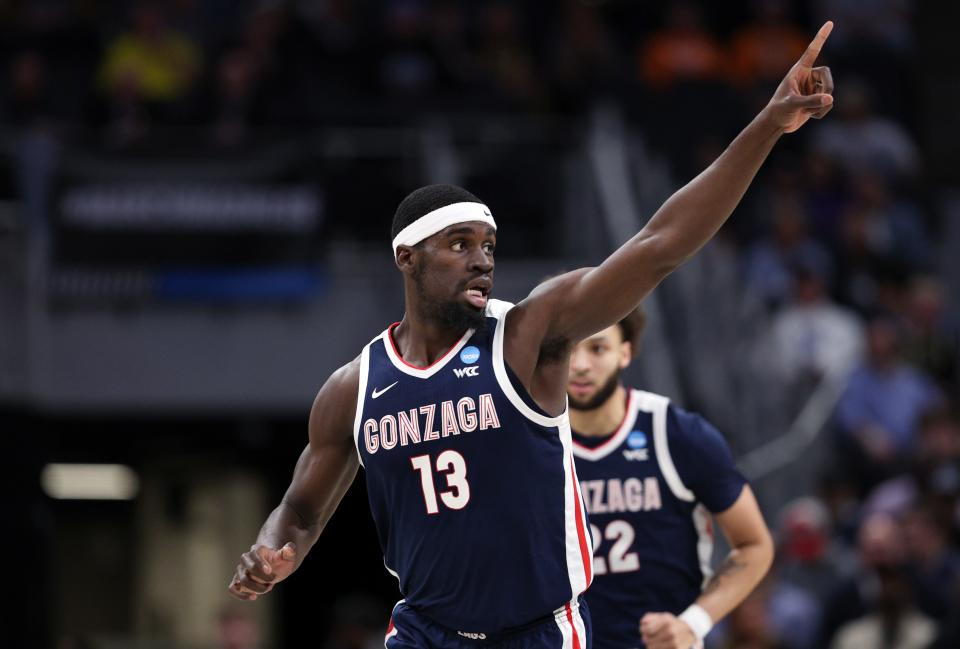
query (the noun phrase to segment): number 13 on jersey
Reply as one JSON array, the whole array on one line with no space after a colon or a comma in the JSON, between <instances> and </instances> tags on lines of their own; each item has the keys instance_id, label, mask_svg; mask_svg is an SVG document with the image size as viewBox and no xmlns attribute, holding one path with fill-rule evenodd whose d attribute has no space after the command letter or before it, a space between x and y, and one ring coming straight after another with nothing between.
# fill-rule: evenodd
<instances>
[{"instance_id":1,"label":"number 13 on jersey","mask_svg":"<svg viewBox=\"0 0 960 649\"><path fill-rule=\"evenodd\" d=\"M466 480L467 471L465 460L461 454L452 450L447 450L440 453L436 459L436 472L445 476L448 489L439 492L440 499L447 508L457 510L463 509L469 501L470 497L469 485ZM433 474L433 469L429 454L409 458L413 468L420 473L421 485L427 513L432 514L437 514L439 509Z\"/></svg>"}]
</instances>

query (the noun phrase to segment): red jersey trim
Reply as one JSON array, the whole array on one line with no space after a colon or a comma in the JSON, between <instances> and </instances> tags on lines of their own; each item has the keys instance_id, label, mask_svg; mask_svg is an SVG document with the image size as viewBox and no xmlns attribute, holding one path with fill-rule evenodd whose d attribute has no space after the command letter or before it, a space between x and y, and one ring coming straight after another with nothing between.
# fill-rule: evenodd
<instances>
[{"instance_id":1,"label":"red jersey trim","mask_svg":"<svg viewBox=\"0 0 960 649\"><path fill-rule=\"evenodd\" d=\"M389 326L382 336L385 340L385 346L387 350L387 356L396 367L405 373L420 378L428 378L450 361L465 344L475 331L474 329L468 329L460 339L448 350L435 361L429 365L424 367L414 365L406 361L399 352L393 337L393 331L401 323L395 322Z\"/></svg>"},{"instance_id":2,"label":"red jersey trim","mask_svg":"<svg viewBox=\"0 0 960 649\"><path fill-rule=\"evenodd\" d=\"M579 443L571 436L573 446L592 455L596 455L602 453L607 449L617 445L623 441L622 437L625 432L625 428L635 423L631 419L631 405L633 398L633 390L626 388L625 410L621 422L615 430L604 442L597 446L592 448Z\"/></svg>"}]
</instances>

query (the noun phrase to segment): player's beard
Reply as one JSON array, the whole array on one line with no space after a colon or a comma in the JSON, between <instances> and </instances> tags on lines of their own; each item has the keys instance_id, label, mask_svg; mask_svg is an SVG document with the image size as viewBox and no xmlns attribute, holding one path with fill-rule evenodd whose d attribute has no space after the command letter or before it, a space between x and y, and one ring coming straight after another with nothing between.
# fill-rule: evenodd
<instances>
[{"instance_id":1,"label":"player's beard","mask_svg":"<svg viewBox=\"0 0 960 649\"><path fill-rule=\"evenodd\" d=\"M465 305L455 299L444 300L428 294L424 286L423 277L426 272L422 263L417 265L413 275L419 300L421 315L440 324L444 328L452 331L463 332L470 328L479 329L485 320L485 310Z\"/></svg>"},{"instance_id":2,"label":"player's beard","mask_svg":"<svg viewBox=\"0 0 960 649\"><path fill-rule=\"evenodd\" d=\"M570 408L582 411L588 411L595 410L603 406L613 395L616 391L620 383L620 370L616 369L608 378L595 394L583 401L577 401L575 398L568 395Z\"/></svg>"}]
</instances>

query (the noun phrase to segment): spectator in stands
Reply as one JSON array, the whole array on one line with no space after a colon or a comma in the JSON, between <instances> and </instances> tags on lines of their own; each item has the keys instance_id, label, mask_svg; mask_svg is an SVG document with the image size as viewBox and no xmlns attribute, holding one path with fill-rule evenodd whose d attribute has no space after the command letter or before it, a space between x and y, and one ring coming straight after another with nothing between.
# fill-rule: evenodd
<instances>
[{"instance_id":1,"label":"spectator in stands","mask_svg":"<svg viewBox=\"0 0 960 649\"><path fill-rule=\"evenodd\" d=\"M859 496L859 489L853 477L839 461L833 461L822 471L817 482L816 498L826 506L829 516L832 539L839 547L839 556L850 557L855 550L861 519L861 502ZM848 567L853 565L849 559L845 559L842 564Z\"/></svg>"},{"instance_id":2,"label":"spectator in stands","mask_svg":"<svg viewBox=\"0 0 960 649\"><path fill-rule=\"evenodd\" d=\"M306 76L305 70L319 65L309 60L309 48L304 41L309 40L302 32L293 28L294 21L291 6L283 3L264 3L248 15L241 34L239 47L250 65L253 78L257 79L258 94L262 101L263 120L274 124L299 125L304 122L303 115L316 107L312 104L313 93L302 91L301 86L313 79Z\"/></svg>"},{"instance_id":3,"label":"spectator in stands","mask_svg":"<svg viewBox=\"0 0 960 649\"><path fill-rule=\"evenodd\" d=\"M865 513L882 513L900 518L907 516L912 510L922 506L933 512L936 520L947 523L954 521L960 490L960 423L948 408L938 408L924 415L919 425L919 447L908 473L896 476L879 484L870 493L862 506Z\"/></svg>"},{"instance_id":4,"label":"spectator in stands","mask_svg":"<svg viewBox=\"0 0 960 649\"><path fill-rule=\"evenodd\" d=\"M724 59L722 47L703 26L700 10L693 2L684 2L669 3L665 26L651 35L641 47L638 58L640 77L647 84L656 88L670 85L680 81L713 81L721 78Z\"/></svg>"},{"instance_id":5,"label":"spectator in stands","mask_svg":"<svg viewBox=\"0 0 960 649\"><path fill-rule=\"evenodd\" d=\"M747 286L770 307L777 307L787 301L793 288L792 269L798 267L812 268L819 277L828 278L832 276L833 263L827 250L818 242L808 235L806 217L798 195L774 194L771 211L772 231L751 245L746 254L745 267L745 278Z\"/></svg>"},{"instance_id":6,"label":"spectator in stands","mask_svg":"<svg viewBox=\"0 0 960 649\"><path fill-rule=\"evenodd\" d=\"M886 570L902 570L905 559L905 551L902 527L895 517L884 514L870 514L862 520L858 530L857 547L858 553L857 564L853 573L842 581L838 587L825 601L823 622L819 647L828 647L839 629L847 623L862 617L874 609L877 600L879 573Z\"/></svg>"},{"instance_id":7,"label":"spectator in stands","mask_svg":"<svg viewBox=\"0 0 960 649\"><path fill-rule=\"evenodd\" d=\"M206 101L212 110L211 117L213 141L219 147L234 147L244 142L249 137L251 125L258 119L259 99L258 89L260 68L256 66L248 51L242 48L228 50L217 63L217 77L215 81L215 96Z\"/></svg>"},{"instance_id":8,"label":"spectator in stands","mask_svg":"<svg viewBox=\"0 0 960 649\"><path fill-rule=\"evenodd\" d=\"M776 564L758 588L763 604L768 638L777 640L777 646L786 649L817 649L816 644L822 611L821 605L810 592L787 580L781 579Z\"/></svg>"},{"instance_id":9,"label":"spectator in stands","mask_svg":"<svg viewBox=\"0 0 960 649\"><path fill-rule=\"evenodd\" d=\"M921 612L943 623L951 612L950 605L955 585L960 582L960 552L950 545L950 521L939 518L932 507L922 506L906 512L904 524L909 572L917 607Z\"/></svg>"},{"instance_id":10,"label":"spectator in stands","mask_svg":"<svg viewBox=\"0 0 960 649\"><path fill-rule=\"evenodd\" d=\"M914 4L911 0L817 0L817 14L829 16L838 24L834 34L837 38L836 46L839 51L861 49L881 49L889 52L906 53L911 49L914 43L914 31L911 23Z\"/></svg>"},{"instance_id":11,"label":"spectator in stands","mask_svg":"<svg viewBox=\"0 0 960 649\"><path fill-rule=\"evenodd\" d=\"M960 646L960 616L952 615L941 626L940 633L935 641L926 649L954 649ZM960 581L956 581L953 585L951 598L948 605L950 610L954 612L960 610Z\"/></svg>"},{"instance_id":12,"label":"spectator in stands","mask_svg":"<svg viewBox=\"0 0 960 649\"><path fill-rule=\"evenodd\" d=\"M8 75L0 100L0 120L18 127L32 127L43 123L51 117L53 109L47 81L47 65L39 52L27 49L15 54L10 61Z\"/></svg>"},{"instance_id":13,"label":"spectator in stands","mask_svg":"<svg viewBox=\"0 0 960 649\"><path fill-rule=\"evenodd\" d=\"M958 373L958 353L960 349L960 325L949 315L943 284L936 276L923 274L912 277L907 292L903 313L905 324L904 357L939 382L948 392L956 394L960 384Z\"/></svg>"},{"instance_id":14,"label":"spectator in stands","mask_svg":"<svg viewBox=\"0 0 960 649\"><path fill-rule=\"evenodd\" d=\"M380 61L379 70L382 86L393 95L409 100L424 96L436 86L438 75L438 63L432 55L427 32L426 13L423 4L414 0L403 0L387 4L384 49Z\"/></svg>"},{"instance_id":15,"label":"spectator in stands","mask_svg":"<svg viewBox=\"0 0 960 649\"><path fill-rule=\"evenodd\" d=\"M832 301L826 291L822 270L815 267L798 264L793 269L793 291L791 303L774 317L767 339L762 345L764 364L784 385L795 385L818 380L826 375L839 376L859 361L864 345L862 326L853 313Z\"/></svg>"},{"instance_id":16,"label":"spectator in stands","mask_svg":"<svg viewBox=\"0 0 960 649\"><path fill-rule=\"evenodd\" d=\"M99 83L105 94L104 116L107 126L107 137L112 144L122 146L140 141L149 131L151 124L159 118L170 118L185 107L184 102L200 70L201 54L198 48L184 35L170 28L162 5L154 2L145 2L134 7L131 29L119 35L107 48L99 71Z\"/></svg>"},{"instance_id":17,"label":"spectator in stands","mask_svg":"<svg viewBox=\"0 0 960 649\"><path fill-rule=\"evenodd\" d=\"M115 39L107 49L100 73L100 82L109 94L133 92L136 96L148 102L168 103L184 97L199 73L202 60L201 53L191 40L168 26L163 5L155 2L146 2L136 6L133 12L132 28Z\"/></svg>"},{"instance_id":18,"label":"spectator in stands","mask_svg":"<svg viewBox=\"0 0 960 649\"><path fill-rule=\"evenodd\" d=\"M838 291L845 301L865 313L881 308L896 311L899 294L892 300L882 292L891 289L898 294L903 278L913 271L926 269L932 262L933 256L924 218L918 207L908 199L892 194L887 182L878 174L865 171L854 175L851 199L841 215L840 225Z\"/></svg>"},{"instance_id":19,"label":"spectator in stands","mask_svg":"<svg viewBox=\"0 0 960 649\"><path fill-rule=\"evenodd\" d=\"M790 501L780 512L777 533L777 575L780 580L793 584L811 594L815 602L824 602L853 567L855 558L838 540L831 536L830 514L826 506L817 498L806 496Z\"/></svg>"},{"instance_id":20,"label":"spectator in stands","mask_svg":"<svg viewBox=\"0 0 960 649\"><path fill-rule=\"evenodd\" d=\"M898 122L874 113L871 94L866 84L851 79L846 81L843 101L839 102L837 119L825 124L814 133L814 145L817 150L835 159L850 173L857 173L863 170L874 170L889 181L914 176L920 171L920 161L916 143L906 130Z\"/></svg>"},{"instance_id":21,"label":"spectator in stands","mask_svg":"<svg viewBox=\"0 0 960 649\"><path fill-rule=\"evenodd\" d=\"M574 0L568 0L564 5L562 22L553 45L554 76L561 106L565 108L583 109L599 96L609 92L616 84L619 78L618 59L614 38L597 8Z\"/></svg>"},{"instance_id":22,"label":"spectator in stands","mask_svg":"<svg viewBox=\"0 0 960 649\"><path fill-rule=\"evenodd\" d=\"M725 630L725 637L719 644L720 649L784 649L769 619L766 604L767 590L763 586L753 591L738 607L731 612L726 621Z\"/></svg>"},{"instance_id":23,"label":"spectator in stands","mask_svg":"<svg viewBox=\"0 0 960 649\"><path fill-rule=\"evenodd\" d=\"M875 603L864 616L848 623L839 629L831 645L831 649L863 649L867 647L884 647L890 649L926 649L937 634L937 626L934 621L916 610L911 603L911 587L906 572L899 566L891 566L877 570L878 594Z\"/></svg>"},{"instance_id":24,"label":"spectator in stands","mask_svg":"<svg viewBox=\"0 0 960 649\"><path fill-rule=\"evenodd\" d=\"M515 5L495 0L484 8L481 23L480 64L484 71L483 78L488 81L489 109L530 112L536 112L546 107L546 93L531 48L531 41L524 36L521 25L522 17Z\"/></svg>"},{"instance_id":25,"label":"spectator in stands","mask_svg":"<svg viewBox=\"0 0 960 649\"><path fill-rule=\"evenodd\" d=\"M837 405L836 414L841 452L848 458L852 470L858 470L862 488L867 488L904 467L916 448L918 425L923 414L941 404L942 398L938 389L930 379L902 360L900 352L900 334L896 322L888 316L876 316L868 323L868 356L850 377L845 391Z\"/></svg>"},{"instance_id":26,"label":"spectator in stands","mask_svg":"<svg viewBox=\"0 0 960 649\"><path fill-rule=\"evenodd\" d=\"M850 200L848 187L836 161L813 148L807 152L799 166L804 184L802 193L811 233L820 243L832 250L838 246L841 215Z\"/></svg>"},{"instance_id":27,"label":"spectator in stands","mask_svg":"<svg viewBox=\"0 0 960 649\"><path fill-rule=\"evenodd\" d=\"M459 4L451 0L434 3L429 9L428 26L431 50L438 67L440 89L445 93L444 100L462 99L462 95L450 96L456 93L475 91L478 81L477 77L479 70L475 54L469 47L464 12Z\"/></svg>"}]
</instances>

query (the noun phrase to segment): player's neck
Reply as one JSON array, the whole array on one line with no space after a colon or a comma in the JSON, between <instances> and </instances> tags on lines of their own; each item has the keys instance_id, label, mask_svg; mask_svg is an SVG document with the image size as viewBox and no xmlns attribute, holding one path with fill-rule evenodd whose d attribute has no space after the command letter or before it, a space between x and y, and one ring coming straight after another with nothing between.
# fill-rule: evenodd
<instances>
[{"instance_id":1,"label":"player's neck","mask_svg":"<svg viewBox=\"0 0 960 649\"><path fill-rule=\"evenodd\" d=\"M597 437L609 435L616 431L622 422L626 411L626 400L627 392L623 385L619 385L607 401L598 408L591 410L579 410L572 408L568 409L572 429L579 434L590 437Z\"/></svg>"},{"instance_id":2,"label":"player's neck","mask_svg":"<svg viewBox=\"0 0 960 649\"><path fill-rule=\"evenodd\" d=\"M403 319L392 331L393 339L398 352L405 362L420 367L430 366L450 350L465 334L467 330L454 331L432 320L418 317L409 310L405 314Z\"/></svg>"}]
</instances>

